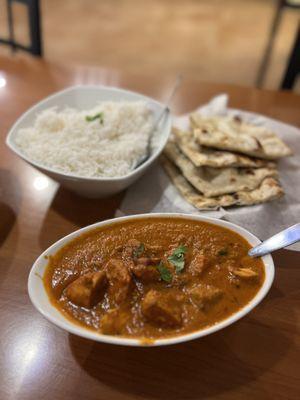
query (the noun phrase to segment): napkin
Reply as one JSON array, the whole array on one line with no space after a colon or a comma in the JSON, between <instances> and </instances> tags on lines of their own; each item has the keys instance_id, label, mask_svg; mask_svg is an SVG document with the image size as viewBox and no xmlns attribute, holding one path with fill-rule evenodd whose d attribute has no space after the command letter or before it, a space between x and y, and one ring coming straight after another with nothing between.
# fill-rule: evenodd
<instances>
[{"instance_id":1,"label":"napkin","mask_svg":"<svg viewBox=\"0 0 300 400\"><path fill-rule=\"evenodd\" d=\"M195 110L204 116L217 115L239 115L244 120L254 124L268 127L284 140L293 151L293 155L280 160L278 164L279 175L285 194L281 199L265 204L243 207L233 207L216 211L199 211L183 199L171 182L158 161L140 180L129 188L115 216L146 213L165 212L171 212L190 213L223 219L232 222L245 228L263 240L288 227L300 221L300 130L295 127L261 115L240 110L228 108L228 97L225 93L214 98L207 104ZM189 118L187 114L174 118L173 125L183 129L189 127ZM290 249L300 250L300 245L293 245Z\"/></svg>"}]
</instances>

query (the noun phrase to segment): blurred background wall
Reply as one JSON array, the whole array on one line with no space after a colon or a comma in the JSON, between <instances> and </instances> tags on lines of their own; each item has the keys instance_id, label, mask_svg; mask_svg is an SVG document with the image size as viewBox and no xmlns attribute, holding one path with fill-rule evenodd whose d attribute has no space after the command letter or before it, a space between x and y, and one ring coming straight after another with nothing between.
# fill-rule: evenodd
<instances>
[{"instance_id":1,"label":"blurred background wall","mask_svg":"<svg viewBox=\"0 0 300 400\"><path fill-rule=\"evenodd\" d=\"M96 65L152 74L174 74L180 71L187 76L207 81L233 83L245 85L255 85L261 61L265 51L277 3L275 0L115 0L41 0L40 4L44 57L49 60L88 65ZM299 9L285 8L282 13L263 87L270 88L278 88L294 41L299 19ZM24 44L28 39L26 7L17 2L13 6L15 22L15 37ZM6 0L0 0L0 36L7 36ZM10 52L8 48L0 45L0 54Z\"/></svg>"}]
</instances>

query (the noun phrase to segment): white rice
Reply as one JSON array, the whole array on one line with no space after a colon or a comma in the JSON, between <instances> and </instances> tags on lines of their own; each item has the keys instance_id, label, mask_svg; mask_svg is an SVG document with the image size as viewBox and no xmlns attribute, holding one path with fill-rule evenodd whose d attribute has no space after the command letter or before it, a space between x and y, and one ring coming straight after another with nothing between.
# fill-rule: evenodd
<instances>
[{"instance_id":1,"label":"white rice","mask_svg":"<svg viewBox=\"0 0 300 400\"><path fill-rule=\"evenodd\" d=\"M137 162L146 155L148 143L154 120L153 114L146 102L139 101L137 102L102 102L93 109L82 111L69 108L58 112L56 108L46 109L38 115L32 127L20 129L17 134L15 141L22 153L32 160L59 172L70 173L81 176L90 177L119 177L128 174ZM86 116L94 116L99 113L103 114L103 122L98 118L91 122L86 121Z\"/></svg>"}]
</instances>

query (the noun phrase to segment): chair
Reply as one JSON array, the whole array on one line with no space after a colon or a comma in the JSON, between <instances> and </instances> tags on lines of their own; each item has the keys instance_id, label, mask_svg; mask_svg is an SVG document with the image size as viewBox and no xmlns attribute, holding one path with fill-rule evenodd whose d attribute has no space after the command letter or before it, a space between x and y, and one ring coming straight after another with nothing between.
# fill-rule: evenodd
<instances>
[{"instance_id":1,"label":"chair","mask_svg":"<svg viewBox=\"0 0 300 400\"><path fill-rule=\"evenodd\" d=\"M300 7L300 0L278 0L277 5L273 19L265 52L262 59L257 76L256 83L256 87L262 87L264 80L269 64L277 31L281 21L283 9L287 7L297 9ZM293 71L295 67L291 67ZM290 60L289 63L290 64L292 60ZM296 51L296 46L294 50ZM296 44L297 46L297 39Z\"/></svg>"},{"instance_id":2,"label":"chair","mask_svg":"<svg viewBox=\"0 0 300 400\"><path fill-rule=\"evenodd\" d=\"M17 51L18 49L26 51L34 55L38 56L42 56L42 45L41 34L40 17L40 13L39 0L7 0L7 9L8 23L9 35L8 39L0 38L0 43L10 46L13 52ZM30 38L30 46L25 46L17 42L16 43L14 32L14 21L12 9L12 4L14 3L21 3L27 6L28 12L28 18Z\"/></svg>"},{"instance_id":3,"label":"chair","mask_svg":"<svg viewBox=\"0 0 300 400\"><path fill-rule=\"evenodd\" d=\"M299 24L297 34L294 46L291 52L290 58L289 59L284 77L281 84L281 89L288 89L288 90L292 89L300 72L300 26Z\"/></svg>"}]
</instances>

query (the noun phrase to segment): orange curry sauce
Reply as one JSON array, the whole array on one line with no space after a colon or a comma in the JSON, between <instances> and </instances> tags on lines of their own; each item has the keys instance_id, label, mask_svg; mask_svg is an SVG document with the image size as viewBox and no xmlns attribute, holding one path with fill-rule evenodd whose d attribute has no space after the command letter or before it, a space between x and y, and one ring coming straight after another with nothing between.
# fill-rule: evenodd
<instances>
[{"instance_id":1,"label":"orange curry sauce","mask_svg":"<svg viewBox=\"0 0 300 400\"><path fill-rule=\"evenodd\" d=\"M88 232L72 241L50 257L43 280L49 297L56 308L75 323L79 324L101 333L148 340L176 336L208 327L234 314L248 303L256 294L262 285L265 277L264 266L260 259L252 259L246 255L250 247L247 241L238 234L228 229L208 223L180 218L171 218L139 219L117 223Z\"/></svg>"}]
</instances>

